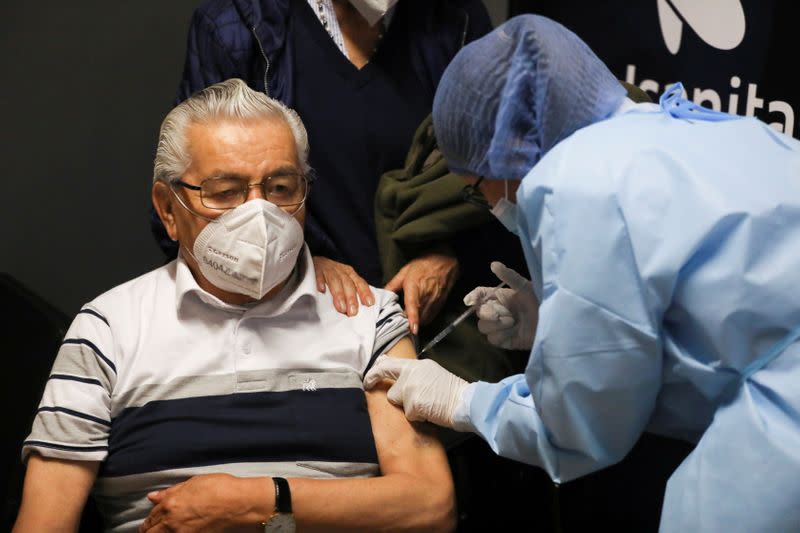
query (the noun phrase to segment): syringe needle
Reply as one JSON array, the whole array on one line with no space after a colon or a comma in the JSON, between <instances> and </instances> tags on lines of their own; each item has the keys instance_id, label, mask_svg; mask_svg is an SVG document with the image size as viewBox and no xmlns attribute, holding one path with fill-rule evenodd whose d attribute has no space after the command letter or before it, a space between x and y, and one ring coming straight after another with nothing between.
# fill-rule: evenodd
<instances>
[{"instance_id":1,"label":"syringe needle","mask_svg":"<svg viewBox=\"0 0 800 533\"><path fill-rule=\"evenodd\" d=\"M452 322L441 331L419 351L419 355L421 355L437 344L448 335L465 319L476 312L479 306L491 297L490 295L467 309ZM506 286L505 281L494 288L493 295L495 291Z\"/></svg>"}]
</instances>

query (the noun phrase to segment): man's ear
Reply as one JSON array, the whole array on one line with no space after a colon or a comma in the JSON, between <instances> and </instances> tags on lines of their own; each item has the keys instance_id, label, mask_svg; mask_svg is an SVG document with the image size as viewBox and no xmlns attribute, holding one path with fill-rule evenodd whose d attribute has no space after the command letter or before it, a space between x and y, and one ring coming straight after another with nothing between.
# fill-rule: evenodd
<instances>
[{"instance_id":1,"label":"man's ear","mask_svg":"<svg viewBox=\"0 0 800 533\"><path fill-rule=\"evenodd\" d=\"M175 218L174 209L176 208L175 199L168 185L161 181L156 181L153 185L151 192L151 199L156 211L164 226L170 238L174 241L178 240L177 224Z\"/></svg>"}]
</instances>

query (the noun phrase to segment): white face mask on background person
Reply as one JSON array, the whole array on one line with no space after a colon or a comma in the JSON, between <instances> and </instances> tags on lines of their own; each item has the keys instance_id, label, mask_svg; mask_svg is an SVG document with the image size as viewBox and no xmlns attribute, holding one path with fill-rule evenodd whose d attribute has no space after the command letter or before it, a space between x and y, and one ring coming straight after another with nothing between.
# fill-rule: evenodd
<instances>
[{"instance_id":1,"label":"white face mask on background person","mask_svg":"<svg viewBox=\"0 0 800 533\"><path fill-rule=\"evenodd\" d=\"M399 0L350 0L351 5L364 17L370 26L374 26L397 2Z\"/></svg>"},{"instance_id":2,"label":"white face mask on background person","mask_svg":"<svg viewBox=\"0 0 800 533\"><path fill-rule=\"evenodd\" d=\"M500 199L491 210L491 212L509 232L518 235L517 216L518 212L518 208L516 204L508 200L508 180L505 180L505 197Z\"/></svg>"},{"instance_id":3,"label":"white face mask on background person","mask_svg":"<svg viewBox=\"0 0 800 533\"><path fill-rule=\"evenodd\" d=\"M208 281L218 288L229 292L246 295L258 301L291 274L304 241L303 229L295 217L274 204L262 199L255 199L246 202L211 221L197 236L191 254L197 263L201 273Z\"/></svg>"}]
</instances>

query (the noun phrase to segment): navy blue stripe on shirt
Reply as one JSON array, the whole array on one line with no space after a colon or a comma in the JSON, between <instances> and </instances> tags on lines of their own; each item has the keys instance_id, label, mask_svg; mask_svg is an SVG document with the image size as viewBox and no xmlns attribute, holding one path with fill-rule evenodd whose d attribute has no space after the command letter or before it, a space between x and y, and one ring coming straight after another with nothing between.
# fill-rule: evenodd
<instances>
[{"instance_id":1,"label":"navy blue stripe on shirt","mask_svg":"<svg viewBox=\"0 0 800 533\"><path fill-rule=\"evenodd\" d=\"M62 344L81 344L89 346L112 370L116 375L116 368L112 361L105 356L103 354L91 341L85 339L77 338L75 339L65 339Z\"/></svg>"},{"instance_id":2,"label":"navy blue stripe on shirt","mask_svg":"<svg viewBox=\"0 0 800 533\"><path fill-rule=\"evenodd\" d=\"M79 418L99 423L106 426L111 427L111 422L88 414L66 408L62 407L52 407L47 406L41 407L36 412L59 412L63 413Z\"/></svg>"},{"instance_id":3,"label":"navy blue stripe on shirt","mask_svg":"<svg viewBox=\"0 0 800 533\"><path fill-rule=\"evenodd\" d=\"M23 446L43 447L62 450L73 451L81 451L85 452L90 451L103 451L108 449L108 446L103 445L101 446L83 446L65 445L36 440L27 440L23 442Z\"/></svg>"},{"instance_id":4,"label":"navy blue stripe on shirt","mask_svg":"<svg viewBox=\"0 0 800 533\"><path fill-rule=\"evenodd\" d=\"M77 313L79 314L83 313L93 315L100 319L108 325L110 326L108 320L103 316L97 312L91 309L85 308L86 309L82 309Z\"/></svg>"},{"instance_id":5,"label":"navy blue stripe on shirt","mask_svg":"<svg viewBox=\"0 0 800 533\"><path fill-rule=\"evenodd\" d=\"M380 328L385 322L398 315L396 313L392 313L377 321L375 328L376 330Z\"/></svg>"},{"instance_id":6,"label":"navy blue stripe on shirt","mask_svg":"<svg viewBox=\"0 0 800 533\"><path fill-rule=\"evenodd\" d=\"M366 366L362 374L361 375L362 379L363 379L372 367L376 361L379 356L382 355L382 352L374 352L371 357Z\"/></svg>"},{"instance_id":7,"label":"navy blue stripe on shirt","mask_svg":"<svg viewBox=\"0 0 800 533\"><path fill-rule=\"evenodd\" d=\"M308 391L253 392L156 401L123 410L112 422L109 441L109 454L99 475L109 477L188 467L241 462L310 461L378 463L364 391L355 387Z\"/></svg>"},{"instance_id":8,"label":"navy blue stripe on shirt","mask_svg":"<svg viewBox=\"0 0 800 533\"><path fill-rule=\"evenodd\" d=\"M102 383L98 380L94 378L75 376L64 374L51 374L48 379L66 380L70 380L84 383L97 385L102 387Z\"/></svg>"}]
</instances>

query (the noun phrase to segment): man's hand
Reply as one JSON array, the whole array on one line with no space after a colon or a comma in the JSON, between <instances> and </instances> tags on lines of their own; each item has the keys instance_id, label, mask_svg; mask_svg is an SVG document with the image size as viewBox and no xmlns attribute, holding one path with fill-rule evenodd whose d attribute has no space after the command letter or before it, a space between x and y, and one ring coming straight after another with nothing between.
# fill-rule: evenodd
<instances>
[{"instance_id":1,"label":"man's hand","mask_svg":"<svg viewBox=\"0 0 800 533\"><path fill-rule=\"evenodd\" d=\"M538 303L532 286L531 281L499 262L491 262L491 270L499 279L507 284L509 288L498 289L487 287L478 287L464 297L464 303L469 306L479 305L477 312L479 331L487 336L488 341L493 345L506 349L531 350L538 321Z\"/></svg>"},{"instance_id":2,"label":"man's hand","mask_svg":"<svg viewBox=\"0 0 800 533\"><path fill-rule=\"evenodd\" d=\"M410 330L414 334L418 333L419 325L428 323L435 317L445 302L457 278L459 270L457 259L449 254L432 253L413 259L407 264L386 284L385 289L394 292L404 291L404 308L409 321Z\"/></svg>"},{"instance_id":3,"label":"man's hand","mask_svg":"<svg viewBox=\"0 0 800 533\"><path fill-rule=\"evenodd\" d=\"M358 298L365 306L371 306L376 302L367 282L361 277L356 272L351 266L320 256L313 256L318 291L324 293L329 287L335 308L341 313L350 316L355 316L358 312Z\"/></svg>"},{"instance_id":4,"label":"man's hand","mask_svg":"<svg viewBox=\"0 0 800 533\"><path fill-rule=\"evenodd\" d=\"M408 421L429 421L440 426L454 428L454 416L456 408L460 403L463 391L469 383L446 370L432 360L428 359L423 360L403 359L390 356L382 356L364 377L365 389L370 389L385 379L397 380L388 391L388 400L395 405L402 406Z\"/></svg>"},{"instance_id":5,"label":"man's hand","mask_svg":"<svg viewBox=\"0 0 800 533\"><path fill-rule=\"evenodd\" d=\"M178 531L185 532L217 532L243 530L252 530L269 516L274 508L274 493L270 478L239 478L225 474L200 475L164 490L148 493L148 498L155 506L139 528L139 532L157 533Z\"/></svg>"}]
</instances>

